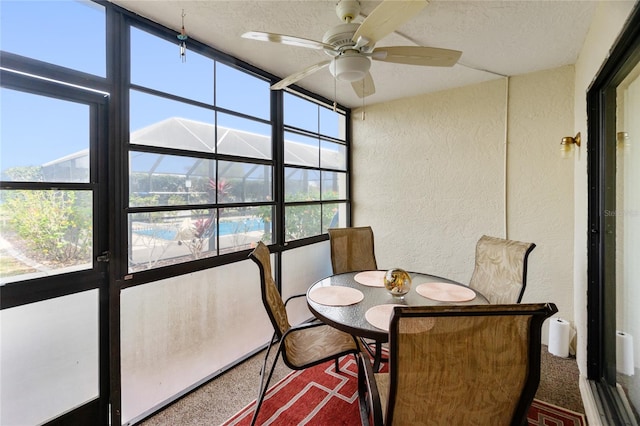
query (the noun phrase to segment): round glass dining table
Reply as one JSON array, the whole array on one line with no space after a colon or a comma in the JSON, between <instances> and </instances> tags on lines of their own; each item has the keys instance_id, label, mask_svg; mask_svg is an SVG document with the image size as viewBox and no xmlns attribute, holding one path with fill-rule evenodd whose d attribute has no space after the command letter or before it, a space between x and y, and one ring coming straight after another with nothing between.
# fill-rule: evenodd
<instances>
[{"instance_id":1,"label":"round glass dining table","mask_svg":"<svg viewBox=\"0 0 640 426\"><path fill-rule=\"evenodd\" d=\"M309 309L319 320L338 329L358 337L372 339L379 343L388 342L388 330L372 325L367 317L371 318L367 312L383 305L425 306L446 305L476 305L489 303L485 296L467 286L445 278L422 273L410 272L412 283L410 291L402 298L394 297L387 291L382 282L370 282L362 285L364 274L377 275L381 279L385 271L366 271L362 272L352 272L333 275L316 282L308 289L306 298ZM318 303L319 297L311 293L322 288L338 286L359 290L362 294L358 302L347 304L332 304ZM455 290L451 285L463 287L458 290L471 296L465 297L452 297L448 301L446 295L431 296L441 300L436 300L423 295L418 291L437 284L442 284ZM428 286L418 287L426 283L433 283Z\"/></svg>"}]
</instances>

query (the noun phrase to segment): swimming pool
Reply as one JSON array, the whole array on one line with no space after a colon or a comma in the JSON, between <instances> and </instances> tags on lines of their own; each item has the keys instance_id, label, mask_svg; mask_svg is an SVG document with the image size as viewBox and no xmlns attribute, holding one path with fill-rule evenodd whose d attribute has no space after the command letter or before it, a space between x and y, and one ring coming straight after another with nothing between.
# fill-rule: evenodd
<instances>
[{"instance_id":1,"label":"swimming pool","mask_svg":"<svg viewBox=\"0 0 640 426\"><path fill-rule=\"evenodd\" d=\"M264 221L260 218L250 218L248 219L241 219L233 221L226 221L219 222L218 227L220 236L233 235L233 234L251 232L264 230ZM175 240L178 231L175 229L149 228L136 230L134 232L138 234L165 240Z\"/></svg>"}]
</instances>

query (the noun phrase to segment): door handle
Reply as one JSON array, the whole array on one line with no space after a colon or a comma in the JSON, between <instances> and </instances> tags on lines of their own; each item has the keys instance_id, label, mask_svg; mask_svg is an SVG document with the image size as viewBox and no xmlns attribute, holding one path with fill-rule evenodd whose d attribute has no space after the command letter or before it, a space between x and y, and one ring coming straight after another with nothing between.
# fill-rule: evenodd
<instances>
[{"instance_id":1,"label":"door handle","mask_svg":"<svg viewBox=\"0 0 640 426\"><path fill-rule=\"evenodd\" d=\"M96 260L99 262L108 263L110 260L110 255L109 251L104 251L102 254L102 255L97 256Z\"/></svg>"}]
</instances>

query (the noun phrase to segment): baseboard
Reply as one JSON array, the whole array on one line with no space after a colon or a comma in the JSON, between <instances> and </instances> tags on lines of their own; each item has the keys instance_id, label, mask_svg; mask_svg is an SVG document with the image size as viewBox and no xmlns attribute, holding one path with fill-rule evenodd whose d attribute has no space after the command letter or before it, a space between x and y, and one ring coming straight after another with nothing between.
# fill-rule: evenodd
<instances>
[{"instance_id":1,"label":"baseboard","mask_svg":"<svg viewBox=\"0 0 640 426\"><path fill-rule=\"evenodd\" d=\"M580 374L579 383L579 387L585 411L585 415L587 419L587 423L591 426L603 426L601 411L598 407L595 396L593 394L591 386L588 379Z\"/></svg>"}]
</instances>

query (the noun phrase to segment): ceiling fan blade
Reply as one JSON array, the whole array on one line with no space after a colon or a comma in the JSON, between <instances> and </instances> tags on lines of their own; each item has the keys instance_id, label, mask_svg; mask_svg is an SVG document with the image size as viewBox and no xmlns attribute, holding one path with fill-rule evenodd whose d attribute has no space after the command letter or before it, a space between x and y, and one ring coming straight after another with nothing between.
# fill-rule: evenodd
<instances>
[{"instance_id":1,"label":"ceiling fan blade","mask_svg":"<svg viewBox=\"0 0 640 426\"><path fill-rule=\"evenodd\" d=\"M243 38L251 39L261 41L265 41L300 47L309 48L320 50L325 49L334 50L334 47L325 43L317 41L294 36L285 35L273 33L252 31L242 34Z\"/></svg>"},{"instance_id":2,"label":"ceiling fan blade","mask_svg":"<svg viewBox=\"0 0 640 426\"><path fill-rule=\"evenodd\" d=\"M372 45L393 31L420 12L427 4L427 0L414 0L408 1L386 0L379 5L367 16L353 36L352 40L357 43L360 37L367 40L366 45Z\"/></svg>"},{"instance_id":3,"label":"ceiling fan blade","mask_svg":"<svg viewBox=\"0 0 640 426\"><path fill-rule=\"evenodd\" d=\"M271 90L278 90L283 89L317 71L329 65L332 60L328 60L310 66L283 79L277 83L271 86Z\"/></svg>"},{"instance_id":4,"label":"ceiling fan blade","mask_svg":"<svg viewBox=\"0 0 640 426\"><path fill-rule=\"evenodd\" d=\"M450 67L456 64L460 57L462 52L455 50L428 47L410 46L394 46L390 47L383 47L374 49L372 55L372 59L385 62L425 66Z\"/></svg>"},{"instance_id":5,"label":"ceiling fan blade","mask_svg":"<svg viewBox=\"0 0 640 426\"><path fill-rule=\"evenodd\" d=\"M366 75L362 80L352 82L352 87L358 97L363 98L375 94L375 86L371 75L368 71Z\"/></svg>"}]
</instances>

